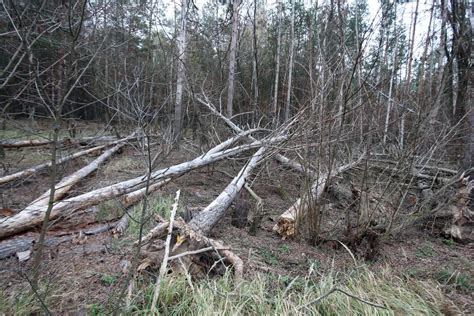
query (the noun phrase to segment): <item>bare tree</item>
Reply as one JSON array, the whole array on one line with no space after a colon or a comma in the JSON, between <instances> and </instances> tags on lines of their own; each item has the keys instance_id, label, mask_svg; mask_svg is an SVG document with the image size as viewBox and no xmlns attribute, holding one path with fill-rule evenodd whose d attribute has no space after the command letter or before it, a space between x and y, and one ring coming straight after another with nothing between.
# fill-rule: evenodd
<instances>
[{"instance_id":1,"label":"bare tree","mask_svg":"<svg viewBox=\"0 0 474 316\"><path fill-rule=\"evenodd\" d=\"M227 100L226 115L231 118L233 114L233 105L235 85L235 72L236 66L237 44L238 37L239 17L239 8L242 0L233 0L231 6L232 4L232 24L231 39L229 57L229 70L227 84L228 93L227 96Z\"/></svg>"},{"instance_id":2,"label":"bare tree","mask_svg":"<svg viewBox=\"0 0 474 316\"><path fill-rule=\"evenodd\" d=\"M185 78L185 74L186 46L187 20L188 0L181 0L181 10L180 27L178 39L178 64L177 69L176 92L175 104L174 119L174 140L178 142L181 134L182 124L182 118L183 114L182 107L183 89Z\"/></svg>"},{"instance_id":3,"label":"bare tree","mask_svg":"<svg viewBox=\"0 0 474 316\"><path fill-rule=\"evenodd\" d=\"M275 125L278 120L278 101L279 83L280 61L281 44L282 20L282 4L279 0L277 3L277 9L278 13L277 14L278 18L277 23L277 43L275 59L275 76L273 88L272 113L273 119L273 125Z\"/></svg>"},{"instance_id":4,"label":"bare tree","mask_svg":"<svg viewBox=\"0 0 474 316\"><path fill-rule=\"evenodd\" d=\"M294 57L295 35L294 25L295 23L295 0L291 0L291 10L290 33L290 40L289 57L288 74L287 91L285 107L285 113L284 117L285 121L289 120L291 107L292 83L293 71Z\"/></svg>"}]
</instances>

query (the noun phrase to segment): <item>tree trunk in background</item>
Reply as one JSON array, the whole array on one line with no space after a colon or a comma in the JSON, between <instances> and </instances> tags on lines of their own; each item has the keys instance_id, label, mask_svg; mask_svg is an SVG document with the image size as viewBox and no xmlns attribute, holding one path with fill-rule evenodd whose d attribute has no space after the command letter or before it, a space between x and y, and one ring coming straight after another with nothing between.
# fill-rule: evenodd
<instances>
[{"instance_id":1,"label":"tree trunk in background","mask_svg":"<svg viewBox=\"0 0 474 316\"><path fill-rule=\"evenodd\" d=\"M474 100L474 3L471 1L470 12L470 25L471 31L470 64L470 68L469 72L470 78L468 90L469 92L468 102L467 100L469 114L468 115L467 144L470 144L465 147L465 151L463 167L467 168L474 166L474 106L473 108Z\"/></svg>"},{"instance_id":2,"label":"tree trunk in background","mask_svg":"<svg viewBox=\"0 0 474 316\"><path fill-rule=\"evenodd\" d=\"M294 44L295 40L294 31L295 6L295 0L292 0L291 3L292 8L291 19L291 23L290 46L289 59L288 80L287 95L285 107L285 121L289 120L290 114L291 101L292 83L293 64L294 50Z\"/></svg>"},{"instance_id":3,"label":"tree trunk in background","mask_svg":"<svg viewBox=\"0 0 474 316\"><path fill-rule=\"evenodd\" d=\"M234 89L236 58L237 43L238 33L239 11L240 0L234 0L232 3L232 29L230 49L229 62L228 88L227 105L227 112L226 110L227 117L232 117L233 113L233 107Z\"/></svg>"},{"instance_id":4,"label":"tree trunk in background","mask_svg":"<svg viewBox=\"0 0 474 316\"><path fill-rule=\"evenodd\" d=\"M177 70L176 93L175 105L174 118L174 140L178 142L181 136L182 122L182 105L183 87L185 79L185 69L186 47L186 38L187 16L187 0L181 0L181 23L178 40L178 57Z\"/></svg>"},{"instance_id":5,"label":"tree trunk in background","mask_svg":"<svg viewBox=\"0 0 474 316\"><path fill-rule=\"evenodd\" d=\"M471 137L469 124L470 118L466 117L466 114L472 115L467 110L473 105L469 103L469 81L471 78L469 61L471 56L471 32L470 19L466 16L467 10L464 1L451 0L451 23L453 34L453 57L455 58L457 67L457 82L456 100L454 110L452 114L452 125L455 129L452 156L453 161L463 164L468 161L466 155L470 150L471 145L466 146Z\"/></svg>"},{"instance_id":6,"label":"tree trunk in background","mask_svg":"<svg viewBox=\"0 0 474 316\"><path fill-rule=\"evenodd\" d=\"M253 21L253 35L252 44L253 42L252 51L253 55L252 64L252 78L253 100L253 125L257 124L258 118L257 118L259 99L258 101L259 96L258 85L258 50L257 45L258 47L257 28L257 0L254 0Z\"/></svg>"},{"instance_id":7,"label":"tree trunk in background","mask_svg":"<svg viewBox=\"0 0 474 316\"><path fill-rule=\"evenodd\" d=\"M273 90L273 103L272 110L273 122L274 126L278 120L278 100L279 78L280 62L281 40L281 34L282 12L282 5L279 1L277 5L278 15L278 27L277 43L275 61L275 78Z\"/></svg>"},{"instance_id":8,"label":"tree trunk in background","mask_svg":"<svg viewBox=\"0 0 474 316\"><path fill-rule=\"evenodd\" d=\"M446 86L446 67L444 66L445 62L446 52L446 42L447 32L446 27L447 23L446 0L441 0L440 3L441 28L440 33L440 40L438 50L438 68L436 76L436 80L438 84L442 84L438 91L433 108L429 115L429 120L431 124L435 123L437 119L439 111L441 107L444 93Z\"/></svg>"}]
</instances>

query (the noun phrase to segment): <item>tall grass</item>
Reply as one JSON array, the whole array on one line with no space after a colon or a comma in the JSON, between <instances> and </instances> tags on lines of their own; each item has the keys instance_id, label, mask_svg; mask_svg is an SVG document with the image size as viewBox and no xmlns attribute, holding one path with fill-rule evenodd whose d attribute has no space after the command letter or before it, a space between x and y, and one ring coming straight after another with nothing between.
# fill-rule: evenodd
<instances>
[{"instance_id":1,"label":"tall grass","mask_svg":"<svg viewBox=\"0 0 474 316\"><path fill-rule=\"evenodd\" d=\"M191 286L184 276L170 277L163 281L161 295L158 306L159 312L164 315L442 315L441 309L446 300L438 287L434 284L396 277L387 270L377 274L364 268L348 274L334 273L321 277L318 281L315 276L291 279L265 274L259 274L251 280L235 284L229 275L219 279L194 282ZM138 314L151 314L150 306L152 289L148 286L134 292L133 303L125 313Z\"/></svg>"},{"instance_id":2,"label":"tall grass","mask_svg":"<svg viewBox=\"0 0 474 316\"><path fill-rule=\"evenodd\" d=\"M235 283L230 273L221 278L191 282L183 276L169 276L163 280L157 308L160 315L442 315L442 309L450 304L435 282L422 282L414 279L397 277L387 270L375 273L365 268L360 269L349 273L332 273L319 277L313 275L291 279L286 276L278 276L271 274L257 274L252 279ZM27 290L13 294L2 288L0 292L0 315L24 315L42 311L39 303ZM153 314L150 308L154 284L145 278L139 278L134 281L134 288L129 307L121 309L120 314L129 315ZM101 303L90 301L88 305L88 315L104 315L108 313ZM59 295L52 298L46 298L46 302L53 312L57 306L65 306ZM84 306L77 306L78 311ZM61 298L67 300L66 296Z\"/></svg>"}]
</instances>

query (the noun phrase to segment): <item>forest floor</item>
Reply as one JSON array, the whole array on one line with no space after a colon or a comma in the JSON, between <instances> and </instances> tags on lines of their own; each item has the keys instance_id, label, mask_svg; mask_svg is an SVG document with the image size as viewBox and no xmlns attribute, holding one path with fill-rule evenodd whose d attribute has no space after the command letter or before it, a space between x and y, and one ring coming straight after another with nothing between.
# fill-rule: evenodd
<instances>
[{"instance_id":1,"label":"forest floor","mask_svg":"<svg viewBox=\"0 0 474 316\"><path fill-rule=\"evenodd\" d=\"M388 269L396 276L422 281L430 280L466 315L474 313L474 245L457 243L432 233L429 227L414 227L397 234L382 237L378 246L378 255L373 259L367 262L355 251L356 263L348 250L331 242L312 245L298 238L284 240L273 232L272 228L279 215L292 205L301 191L302 176L284 168L273 161L268 161L260 171L251 188L264 200L264 216L255 236L250 235L248 227L238 228L232 226L230 212L215 227L209 237L220 240L244 261L244 279L251 280L261 274L290 279L307 275L310 270L316 270L319 276L338 271L347 271L359 265L365 265L376 274ZM48 289L49 296L47 301L51 310L58 314L87 314L99 306L103 306L122 289L120 281L124 279L124 263L131 262L134 256L133 245L138 230L131 228L123 238L117 238L108 233L90 236L84 241L69 240L47 248L44 256L41 274L41 284ZM247 157L222 161L209 167L192 171L173 181L151 196L150 205L169 205L177 189L181 190L180 206L205 207L220 193L245 162ZM0 313L12 313L27 314L33 311L27 300L18 299L29 285L24 274L29 272L32 259L20 263L15 255L0 261L1 276L0 293ZM76 194L143 174L146 166L146 157L127 147L69 193ZM97 206L91 211L53 221L47 236L79 235L81 231L118 217L121 211L111 203ZM49 178L47 173L40 173L22 182L1 187L2 212L17 212L48 189ZM47 147L6 150L6 157L0 161L3 168L0 175L14 172L47 160L50 154ZM182 147L159 159L159 167L169 166L192 159L199 154L197 147L185 142ZM67 175L94 158L84 157L61 166L59 176ZM36 228L13 238L37 237L40 230ZM340 215L330 211L327 216L333 216L336 222ZM15 307L8 306L16 295ZM247 194L248 202L254 203ZM153 150L158 152L158 145Z\"/></svg>"}]
</instances>

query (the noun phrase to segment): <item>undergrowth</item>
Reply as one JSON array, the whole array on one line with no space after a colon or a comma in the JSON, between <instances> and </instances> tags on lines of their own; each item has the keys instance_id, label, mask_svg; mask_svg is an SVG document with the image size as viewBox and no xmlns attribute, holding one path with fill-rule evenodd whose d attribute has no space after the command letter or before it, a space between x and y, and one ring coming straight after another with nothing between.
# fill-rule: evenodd
<instances>
[{"instance_id":1,"label":"undergrowth","mask_svg":"<svg viewBox=\"0 0 474 316\"><path fill-rule=\"evenodd\" d=\"M259 274L251 279L235 283L230 272L221 278L190 282L183 276L168 276L162 283L157 309L159 314L166 315L442 315L442 307L448 303L436 283L396 277L388 270L377 273L372 272L365 267L358 270L347 273L330 273L320 278L315 275L291 279L285 276L276 276L269 274ZM134 280L134 288L128 308L120 310L120 314L151 314L151 306L154 284L143 278ZM40 311L39 303L30 295L22 294L11 296L4 290L0 290L0 314L27 314ZM87 306L89 315L103 315L108 313L103 305L97 302L90 302ZM26 289L24 293L30 293Z\"/></svg>"},{"instance_id":2,"label":"undergrowth","mask_svg":"<svg viewBox=\"0 0 474 316\"><path fill-rule=\"evenodd\" d=\"M148 230L155 226L157 222L155 218L157 215L163 218L168 219L170 216L170 211L173 200L173 198L160 196L153 198L149 198L147 202L147 210L145 215L145 219L141 219L142 209L143 207L142 202L133 207L129 214L131 218L129 222L129 226L127 230L127 235L138 239L139 234L140 226L143 220L144 227L143 233L146 234Z\"/></svg>"},{"instance_id":3,"label":"undergrowth","mask_svg":"<svg viewBox=\"0 0 474 316\"><path fill-rule=\"evenodd\" d=\"M250 280L246 280L235 284L230 274L218 279L209 279L191 283L184 277L169 277L163 281L157 308L160 314L167 315L281 315L397 315L441 315L441 305L445 300L441 291L434 283L406 280L396 277L387 270L376 274L365 268L349 273L333 273L318 279L313 275L303 278L290 279L284 276L275 277L268 274L260 274ZM135 287L139 289L133 294L131 304L123 313L138 314L150 314L153 286L140 286L138 281Z\"/></svg>"}]
</instances>

